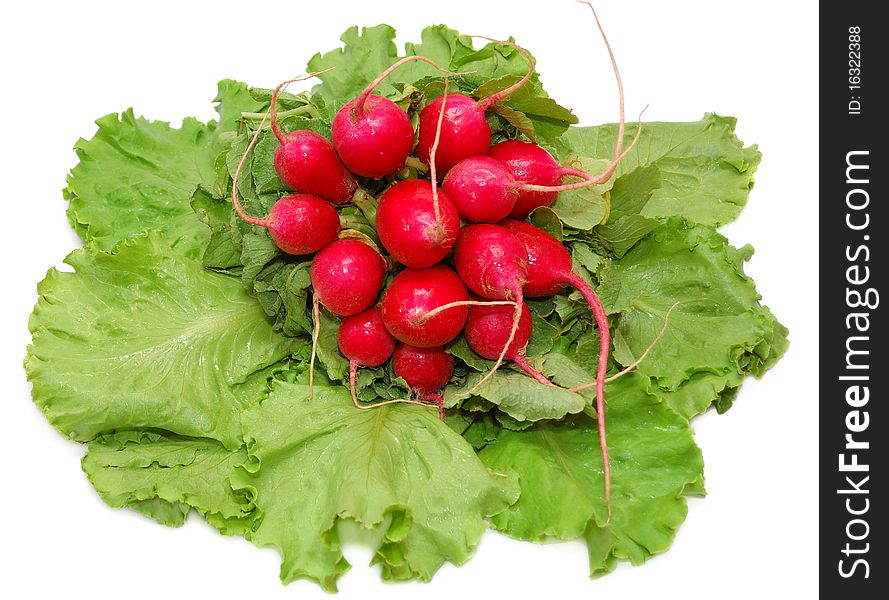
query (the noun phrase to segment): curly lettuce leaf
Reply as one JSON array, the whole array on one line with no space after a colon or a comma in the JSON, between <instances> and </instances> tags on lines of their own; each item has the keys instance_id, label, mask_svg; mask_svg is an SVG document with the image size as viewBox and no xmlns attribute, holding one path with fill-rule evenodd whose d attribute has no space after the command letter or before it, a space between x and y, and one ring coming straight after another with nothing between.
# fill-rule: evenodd
<instances>
[{"instance_id":1,"label":"curly lettuce leaf","mask_svg":"<svg viewBox=\"0 0 889 600\"><path fill-rule=\"evenodd\" d=\"M344 387L317 387L310 401L307 386L278 383L268 398L243 416L249 451L255 462L237 473L234 485L253 497L262 520L250 538L257 546L276 546L282 553L281 579L286 583L300 578L318 582L325 590L335 591L337 577L348 568L336 531L338 522L347 519L381 533L374 561L381 564L384 580L429 579L446 560L459 564L468 560L486 527L485 519L503 510L516 499L514 481L490 473L467 442L439 419L434 409L410 405L391 405L367 411L355 410Z\"/></svg>"},{"instance_id":2,"label":"curly lettuce leaf","mask_svg":"<svg viewBox=\"0 0 889 600\"><path fill-rule=\"evenodd\" d=\"M786 332L767 308L760 305L754 282L744 274L742 266L753 251L749 247L735 249L714 229L673 218L652 232L621 259L611 261L603 270L598 292L609 313L619 315L614 336L614 359L625 366L636 360L660 332L672 306L678 303L671 313L664 335L638 367L638 372L653 379L664 392L674 392L691 379L694 395L681 394L672 405L687 418L707 408L725 388L737 387L748 373L759 377L777 361L787 348Z\"/></svg>"},{"instance_id":3,"label":"curly lettuce leaf","mask_svg":"<svg viewBox=\"0 0 889 600\"><path fill-rule=\"evenodd\" d=\"M479 453L481 460L493 470L517 475L521 491L518 501L492 519L493 526L506 534L524 540L541 541L551 538L565 540L585 538L589 550L591 574L598 575L612 570L620 559L640 564L650 557L668 549L687 512L685 496L703 493L703 460L687 422L646 391L647 381L641 376L629 375L607 386L608 443L612 472L612 519L608 522L604 499L603 471L595 423L583 415L560 422L542 422L524 431L501 430L494 441L489 441Z\"/></svg>"},{"instance_id":4,"label":"curly lettuce leaf","mask_svg":"<svg viewBox=\"0 0 889 600\"><path fill-rule=\"evenodd\" d=\"M90 248L75 251L65 260L76 272L63 272L53 269L38 286L40 298L28 323L33 337L24 366L33 385L33 399L54 426L74 440L89 441L99 435L117 430L156 428L186 436L211 438L232 449L241 445L240 411L266 391L267 370L286 359L295 348L295 342L276 333L263 311L236 279L204 270L200 264L173 251L160 234L153 233L130 240L115 255Z\"/></svg>"},{"instance_id":5,"label":"curly lettuce leaf","mask_svg":"<svg viewBox=\"0 0 889 600\"><path fill-rule=\"evenodd\" d=\"M182 438L151 432L123 432L106 436L90 443L82 462L83 470L102 498L113 508L132 508L168 526L182 526L191 507L226 534L243 533L249 528L252 507L246 499L235 494L228 481L235 468L246 461L245 448L230 450L213 440Z\"/></svg>"},{"instance_id":6,"label":"curly lettuce leaf","mask_svg":"<svg viewBox=\"0 0 889 600\"><path fill-rule=\"evenodd\" d=\"M123 240L149 229L162 230L175 248L192 257L198 256L208 237L206 228L196 218L189 204L192 193L199 184L212 189L217 185L216 159L224 147L224 133L235 129L242 110L252 110L257 106L244 84L226 80L220 82L217 99L220 122L205 124L191 118L184 119L181 128L174 128L167 123L136 117L132 108L120 114L110 114L98 120L99 130L91 140L80 139L75 146L79 161L69 174L64 195L69 202L68 213L69 221L83 240L95 244L100 250L110 250Z\"/></svg>"},{"instance_id":7,"label":"curly lettuce leaf","mask_svg":"<svg viewBox=\"0 0 889 600\"><path fill-rule=\"evenodd\" d=\"M634 214L652 218L681 216L698 223L715 227L733 221L739 214L746 203L761 156L755 145L745 147L735 134L736 119L707 113L701 121L684 123L645 122L638 145L623 159L617 171L617 177L651 165L657 166L660 176L660 184L644 202L635 207ZM614 151L617 125L612 124L592 127L570 127L559 140L560 154L564 160L576 155L587 157L610 158ZM625 144L629 143L635 135L637 124L627 124Z\"/></svg>"}]
</instances>

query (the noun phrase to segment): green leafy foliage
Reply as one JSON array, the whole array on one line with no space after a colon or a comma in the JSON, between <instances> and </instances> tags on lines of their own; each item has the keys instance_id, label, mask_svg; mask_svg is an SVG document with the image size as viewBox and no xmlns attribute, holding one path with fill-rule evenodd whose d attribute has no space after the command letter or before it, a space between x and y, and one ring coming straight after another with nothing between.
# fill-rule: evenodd
<instances>
[{"instance_id":1,"label":"green leafy foliage","mask_svg":"<svg viewBox=\"0 0 889 600\"><path fill-rule=\"evenodd\" d=\"M514 481L489 473L466 441L438 419L436 411L417 406L391 405L366 411L356 411L342 387L316 388L314 397L309 400L307 387L279 383L263 403L244 414L245 430L251 456L257 461L238 473L236 488L247 490L261 515L261 523L249 537L259 546L275 545L282 553L281 579L286 582L302 578L313 580L329 591L335 591L337 577L349 567L342 554L336 524L345 518L381 533L374 560L382 566L384 579L429 579L446 560L459 564L468 559L486 527L485 519L499 512L516 499Z\"/></svg>"},{"instance_id":2,"label":"green leafy foliage","mask_svg":"<svg viewBox=\"0 0 889 600\"><path fill-rule=\"evenodd\" d=\"M204 270L199 264L176 253L156 232L124 244L115 255L92 249L76 250L65 260L76 272L50 271L38 288L40 298L29 323L33 338L24 367L33 386L33 398L53 425L73 439L85 442L116 430L156 428L187 436L211 438L231 449L241 444L240 410L264 392L269 371L290 355L294 342L275 333L259 306L234 279Z\"/></svg>"}]
</instances>

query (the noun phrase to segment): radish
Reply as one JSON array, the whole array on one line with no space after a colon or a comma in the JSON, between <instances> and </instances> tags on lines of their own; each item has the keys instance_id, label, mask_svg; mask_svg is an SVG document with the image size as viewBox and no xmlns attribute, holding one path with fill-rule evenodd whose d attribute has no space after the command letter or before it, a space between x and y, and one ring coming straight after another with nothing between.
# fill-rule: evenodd
<instances>
[{"instance_id":1,"label":"radish","mask_svg":"<svg viewBox=\"0 0 889 600\"><path fill-rule=\"evenodd\" d=\"M438 406L440 419L444 420L443 398L438 391L448 383L453 375L454 369L454 360L441 346L422 348L399 342L395 349L392 364L395 375L404 379L412 389L416 391L420 397L434 403Z\"/></svg>"},{"instance_id":2,"label":"radish","mask_svg":"<svg viewBox=\"0 0 889 600\"><path fill-rule=\"evenodd\" d=\"M466 288L454 271L442 264L423 269L407 269L396 275L385 291L381 301L382 318L387 329L396 339L413 346L428 348L444 345L458 335L463 327L468 313L468 294ZM442 310L429 314L440 307Z\"/></svg>"},{"instance_id":3,"label":"radish","mask_svg":"<svg viewBox=\"0 0 889 600\"><path fill-rule=\"evenodd\" d=\"M570 189L561 187L562 178L566 176L580 177L584 180L590 180L591 176L581 170L560 165L549 152L535 143L516 140L500 142L489 149L488 157L499 162L509 174L509 180L506 184L507 190L514 194L514 204L508 215L519 218L523 218L536 208L542 206L549 206L553 204L560 189ZM543 186L554 189L543 191L535 191L528 189L529 186Z\"/></svg>"},{"instance_id":4,"label":"radish","mask_svg":"<svg viewBox=\"0 0 889 600\"><path fill-rule=\"evenodd\" d=\"M340 228L339 216L333 206L319 197L309 194L292 194L278 199L266 217L260 218L249 215L241 204L238 197L238 185L241 171L246 160L256 143L265 121L264 117L241 158L233 176L232 201L236 212L241 219L248 223L268 229L274 243L284 252L295 255L311 254L325 247L336 238Z\"/></svg>"},{"instance_id":5,"label":"radish","mask_svg":"<svg viewBox=\"0 0 889 600\"><path fill-rule=\"evenodd\" d=\"M355 405L362 408L357 399L356 390L357 369L361 366L372 367L377 367L385 363L391 356L395 347L395 340L388 332L384 326L380 309L374 306L354 315L347 317L341 322L338 334L338 345L341 352L349 361L350 375L350 392Z\"/></svg>"},{"instance_id":6,"label":"radish","mask_svg":"<svg viewBox=\"0 0 889 600\"><path fill-rule=\"evenodd\" d=\"M341 204L349 201L357 187L357 182L352 174L347 171L330 141L319 134L308 130L297 130L286 134L281 131L277 117L277 101L282 88L291 82L306 78L302 77L282 83L276 87L272 96L270 107L272 131L280 143L274 154L274 165L276 173L287 186L300 192L313 194L336 204Z\"/></svg>"},{"instance_id":7,"label":"radish","mask_svg":"<svg viewBox=\"0 0 889 600\"><path fill-rule=\"evenodd\" d=\"M355 239L344 239L335 241L324 248L314 257L310 270L311 281L315 297L323 306L335 314L342 316L354 315L363 311L374 303L380 291L386 269L385 261L378 252L365 243Z\"/></svg>"},{"instance_id":8,"label":"radish","mask_svg":"<svg viewBox=\"0 0 889 600\"><path fill-rule=\"evenodd\" d=\"M404 164L414 145L414 133L413 126L406 112L388 98L372 94L373 89L395 70L407 62L419 60L427 63L441 71L449 73L431 60L421 56L409 56L398 61L389 67L357 96L338 111L332 123L331 138L335 149L343 163L353 172L359 175L378 179L397 170Z\"/></svg>"},{"instance_id":9,"label":"radish","mask_svg":"<svg viewBox=\"0 0 889 600\"><path fill-rule=\"evenodd\" d=\"M598 428L605 479L605 494L609 517L611 513L610 496L610 467L606 439L604 391L610 344L610 330L606 312L596 293L588 283L572 271L571 257L567 249L556 239L544 231L526 222L508 219L501 222L501 226L512 233L524 245L528 259L527 276L524 283L524 293L530 297L551 296L570 284L579 290L591 308L600 332L599 356L596 380L596 407Z\"/></svg>"},{"instance_id":10,"label":"radish","mask_svg":"<svg viewBox=\"0 0 889 600\"><path fill-rule=\"evenodd\" d=\"M477 156L462 160L449 171L443 181L442 189L455 206L460 216L468 221L494 223L506 217L512 212L518 197L518 187L512 174L500 161L486 156Z\"/></svg>"},{"instance_id":11,"label":"radish","mask_svg":"<svg viewBox=\"0 0 889 600\"><path fill-rule=\"evenodd\" d=\"M525 358L525 350L532 333L532 317L524 301L521 305L521 314L515 335L511 343L507 344L514 316L514 310L508 307L489 303L471 306L464 330L464 337L467 343L475 353L489 360L496 360L506 345L507 349L503 359L513 361L524 371L539 382L545 385L554 386L549 380L530 365Z\"/></svg>"},{"instance_id":12,"label":"radish","mask_svg":"<svg viewBox=\"0 0 889 600\"><path fill-rule=\"evenodd\" d=\"M492 375L501 364L516 335L521 317L521 307L523 303L523 287L527 278L528 256L523 244L514 235L504 228L497 225L487 224L473 224L462 229L455 248L454 262L461 279L474 292L488 299L507 300L515 303L513 320L509 335L491 371L468 392L473 392Z\"/></svg>"},{"instance_id":13,"label":"radish","mask_svg":"<svg viewBox=\"0 0 889 600\"><path fill-rule=\"evenodd\" d=\"M376 227L382 244L395 259L406 266L414 268L430 267L443 259L454 245L459 231L459 213L446 195L437 189L435 195L432 190L436 183L422 180L404 180L388 188L381 196L376 211ZM436 212L436 195L438 208Z\"/></svg>"},{"instance_id":14,"label":"radish","mask_svg":"<svg viewBox=\"0 0 889 600\"><path fill-rule=\"evenodd\" d=\"M420 112L416 154L422 161L431 166L431 151L436 135L437 125L443 104L447 105L444 117L444 126L441 132L440 152L434 159L435 165L439 173L444 174L462 160L472 156L483 155L488 151L491 143L491 131L484 112L493 105L506 98L527 83L534 73L535 62L530 53L514 44L498 41L497 43L513 47L524 55L529 63L528 72L516 83L483 99L477 101L463 94L456 93L444 94L431 102Z\"/></svg>"}]
</instances>

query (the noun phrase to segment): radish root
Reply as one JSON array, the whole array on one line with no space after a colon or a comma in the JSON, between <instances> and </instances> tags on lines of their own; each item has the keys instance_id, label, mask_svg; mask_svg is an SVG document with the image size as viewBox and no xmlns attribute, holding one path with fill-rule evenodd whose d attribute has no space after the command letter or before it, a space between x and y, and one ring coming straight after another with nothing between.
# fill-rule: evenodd
<instances>
[{"instance_id":1,"label":"radish root","mask_svg":"<svg viewBox=\"0 0 889 600\"><path fill-rule=\"evenodd\" d=\"M442 239L445 234L440 209L438 189L438 182L436 166L436 154L440 140L442 126L446 108L449 83L448 78L445 76L443 95L436 128L435 138L431 147L429 159L430 177L432 189L433 206L436 222L436 234Z\"/></svg>"},{"instance_id":2,"label":"radish root","mask_svg":"<svg viewBox=\"0 0 889 600\"><path fill-rule=\"evenodd\" d=\"M541 373L534 368L527 360L524 354L524 350L517 353L512 360L527 374L543 385L554 387L558 387Z\"/></svg>"},{"instance_id":3,"label":"radish root","mask_svg":"<svg viewBox=\"0 0 889 600\"><path fill-rule=\"evenodd\" d=\"M335 66L324 70L310 73L303 75L297 77L283 82L278 85L273 92L270 103L269 112L271 116L271 130L282 145L285 141L284 135L279 128L278 119L277 104L280 94L286 86L292 83L305 80L328 72L336 68Z\"/></svg>"},{"instance_id":4,"label":"radish root","mask_svg":"<svg viewBox=\"0 0 889 600\"><path fill-rule=\"evenodd\" d=\"M238 186L240 175L247 158L256 144L268 114L265 114L263 118L253 135L239 162L233 175L232 186L232 201L236 212L241 219L249 224L266 228L270 227L270 221L266 218L260 218L249 215L241 204L238 197Z\"/></svg>"},{"instance_id":5,"label":"radish root","mask_svg":"<svg viewBox=\"0 0 889 600\"><path fill-rule=\"evenodd\" d=\"M516 83L477 102L478 109L483 112L498 102L500 102L525 85L532 77L536 67L536 62L530 52L515 43L498 40L490 37L473 35L468 37L484 39L488 41L513 48L522 54L527 60L529 64L529 68L526 74Z\"/></svg>"},{"instance_id":6,"label":"radish root","mask_svg":"<svg viewBox=\"0 0 889 600\"><path fill-rule=\"evenodd\" d=\"M444 420L443 403L443 398L436 394L437 398L433 399L433 404L426 402L402 398L394 399L367 405L361 404L357 397L356 387L357 381L357 370L359 366L358 361L350 360L349 366L350 370L349 380L350 382L350 393L352 401L355 407L360 410L369 410L388 405L400 403L405 404L412 404L430 408L436 408L439 412L440 419ZM441 399L439 403L438 397Z\"/></svg>"},{"instance_id":7,"label":"radish root","mask_svg":"<svg viewBox=\"0 0 889 600\"><path fill-rule=\"evenodd\" d=\"M664 335L668 327L671 314L676 307L680 305L680 302L676 302L670 308L665 315L663 325L659 332L638 358L623 369L617 373L610 376L605 379L605 383L610 383L629 373L641 364L645 359L653 348L657 345ZM593 387L596 383L590 383L568 389L573 392L580 392Z\"/></svg>"},{"instance_id":8,"label":"radish root","mask_svg":"<svg viewBox=\"0 0 889 600\"><path fill-rule=\"evenodd\" d=\"M314 369L318 340L320 332L320 302L317 295L313 299L313 327L311 352L309 374L309 399L313 399L314 381Z\"/></svg>"},{"instance_id":9,"label":"radish root","mask_svg":"<svg viewBox=\"0 0 889 600\"><path fill-rule=\"evenodd\" d=\"M515 305L515 302L506 300L502 301L460 301L448 303L431 310L423 314L415 321L417 325L421 325L425 323L430 319L444 311L455 307L464 306L480 306L503 305Z\"/></svg>"}]
</instances>

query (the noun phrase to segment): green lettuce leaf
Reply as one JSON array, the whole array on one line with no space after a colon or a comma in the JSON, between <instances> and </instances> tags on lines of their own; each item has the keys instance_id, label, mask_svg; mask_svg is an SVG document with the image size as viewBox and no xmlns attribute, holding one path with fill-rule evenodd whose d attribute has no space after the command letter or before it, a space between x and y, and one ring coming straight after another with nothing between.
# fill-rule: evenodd
<instances>
[{"instance_id":1,"label":"green lettuce leaf","mask_svg":"<svg viewBox=\"0 0 889 600\"><path fill-rule=\"evenodd\" d=\"M280 383L263 403L246 411L244 422L250 453L257 462L236 474L235 488L243 489L254 499L262 521L250 537L258 546L276 546L282 553L281 579L287 582L302 578L313 580L330 592L336 589L336 578L349 567L342 554L337 529L338 521L349 519L381 533L374 561L382 565L384 579L429 579L446 560L459 564L468 559L486 527L485 519L503 510L516 499L514 481L490 474L464 439L438 419L435 409L410 405L391 405L367 411L355 410L344 387L317 387L310 401L307 387Z\"/></svg>"},{"instance_id":2,"label":"green lettuce leaf","mask_svg":"<svg viewBox=\"0 0 889 600\"><path fill-rule=\"evenodd\" d=\"M294 348L294 341L277 334L259 306L234 278L206 271L196 262L176 254L159 234L152 233L123 244L115 255L89 248L75 251L65 260L76 272L51 271L38 286L40 297L29 324L33 337L24 366L33 385L33 398L53 425L76 441L90 441L98 435L121 429L157 428L186 436L211 438L232 449L241 445L240 411L266 391L267 370L289 357Z\"/></svg>"},{"instance_id":3,"label":"green lettuce leaf","mask_svg":"<svg viewBox=\"0 0 889 600\"><path fill-rule=\"evenodd\" d=\"M652 122L643 124L643 131L638 144L623 160L617 171L618 177L643 167L656 166L660 175L660 184L645 202L638 205L634 212L644 217L662 217L681 216L701 224L719 226L735 219L746 203L761 156L755 145L744 147L734 133L736 122L734 118L708 114L701 121L685 123ZM592 127L573 127L566 131L559 143L563 160L575 155L610 159L614 150L617 126L612 124ZM636 124L627 125L625 143L629 144L636 131Z\"/></svg>"},{"instance_id":4,"label":"green lettuce leaf","mask_svg":"<svg viewBox=\"0 0 889 600\"><path fill-rule=\"evenodd\" d=\"M612 519L608 521L605 505L602 464L595 424L583 415L561 422L544 422L524 431L501 430L495 441L489 443L478 453L483 462L496 472L516 474L522 491L518 501L491 520L497 529L519 539L538 541L553 538L567 540L585 537L589 550L591 574L598 575L612 570L620 559L640 564L653 555L667 550L687 511L685 496L703 493L703 463L701 453L694 443L688 423L646 391L647 381L641 376L629 375L607 386L608 443L612 473Z\"/></svg>"},{"instance_id":5,"label":"green lettuce leaf","mask_svg":"<svg viewBox=\"0 0 889 600\"><path fill-rule=\"evenodd\" d=\"M97 120L99 130L91 140L78 140L75 146L80 163L71 170L64 195L69 202L68 217L73 227L85 242L92 242L101 250L112 250L119 242L148 229L162 230L175 248L192 257L198 256L208 237L208 230L196 218L189 204L192 193L199 183L211 189L217 186L216 158L224 148L224 133L235 129L241 110L251 110L257 106L244 84L227 80L220 82L218 95L220 123L203 124L192 118L183 119L182 128L173 128L167 123L137 118L132 109Z\"/></svg>"},{"instance_id":6,"label":"green lettuce leaf","mask_svg":"<svg viewBox=\"0 0 889 600\"><path fill-rule=\"evenodd\" d=\"M682 402L674 405L680 413L689 417L703 410L727 387L737 387L748 373L760 376L777 361L787 348L786 329L778 323L769 310L759 304L760 297L752 280L743 273L742 264L751 256L752 248L735 249L714 229L673 218L652 232L621 259L612 261L604 268L598 292L609 313L619 315L614 336L614 359L625 366L636 360L660 332L670 309L676 303L663 337L637 368L638 372L654 379L659 387L668 392L677 390L683 383L694 378L694 395L681 394ZM688 397L697 398L689 406Z\"/></svg>"},{"instance_id":7,"label":"green lettuce leaf","mask_svg":"<svg viewBox=\"0 0 889 600\"><path fill-rule=\"evenodd\" d=\"M252 507L244 498L235 494L228 480L236 467L246 461L246 449L229 450L213 440L181 438L149 432L123 432L104 437L89 444L88 453L83 457L82 466L88 478L104 500L114 508L133 508L168 526L179 526L183 524L190 508L194 508L203 516L226 533L244 533L248 528Z\"/></svg>"}]
</instances>

